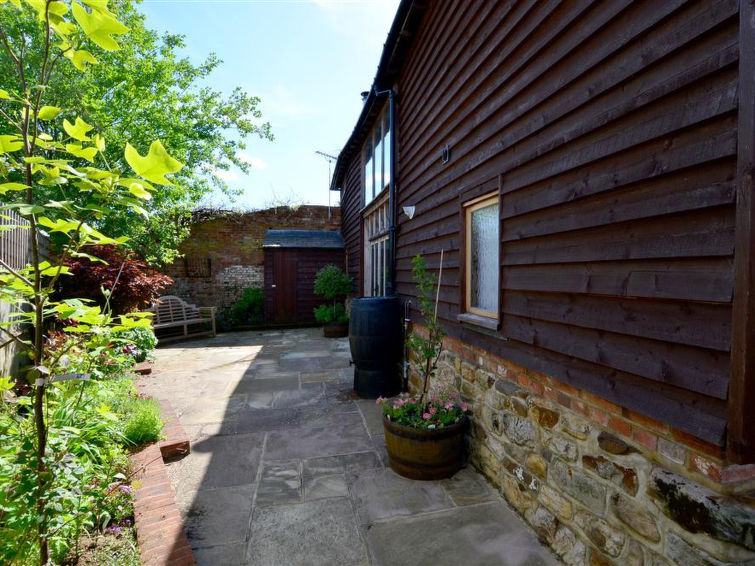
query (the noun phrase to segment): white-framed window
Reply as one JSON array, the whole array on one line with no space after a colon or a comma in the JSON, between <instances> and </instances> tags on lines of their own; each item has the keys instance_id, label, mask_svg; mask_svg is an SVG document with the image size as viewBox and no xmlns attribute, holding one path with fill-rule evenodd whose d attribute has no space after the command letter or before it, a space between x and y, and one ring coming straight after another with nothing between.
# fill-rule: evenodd
<instances>
[{"instance_id":1,"label":"white-framed window","mask_svg":"<svg viewBox=\"0 0 755 566\"><path fill-rule=\"evenodd\" d=\"M363 292L364 296L385 296L387 279L389 272L388 258L389 250L389 219L388 200L386 196L372 206L364 215L364 287Z\"/></svg>"},{"instance_id":2,"label":"white-framed window","mask_svg":"<svg viewBox=\"0 0 755 566\"><path fill-rule=\"evenodd\" d=\"M367 140L364 147L364 206L369 205L388 185L390 181L391 140L390 135L390 118L387 105L376 122L376 123Z\"/></svg>"},{"instance_id":3,"label":"white-framed window","mask_svg":"<svg viewBox=\"0 0 755 566\"><path fill-rule=\"evenodd\" d=\"M500 268L499 259L500 237L499 239L500 222L498 193L480 197L463 204L465 224L465 246L464 255L465 259L464 280L465 297L464 312L477 316L497 320L499 315L499 296L500 292L499 277Z\"/></svg>"}]
</instances>

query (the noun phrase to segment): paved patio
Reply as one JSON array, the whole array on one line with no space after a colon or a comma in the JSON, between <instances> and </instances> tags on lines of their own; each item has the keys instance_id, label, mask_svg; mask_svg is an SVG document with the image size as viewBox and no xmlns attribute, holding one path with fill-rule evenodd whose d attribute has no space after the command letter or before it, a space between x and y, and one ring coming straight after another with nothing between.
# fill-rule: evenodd
<instances>
[{"instance_id":1,"label":"paved patio","mask_svg":"<svg viewBox=\"0 0 755 566\"><path fill-rule=\"evenodd\" d=\"M147 391L156 397L171 400L192 443L192 454L168 467L179 508L186 521L189 539L199 565L249 564L271 566L318 565L541 565L558 563L480 474L468 467L449 480L426 482L408 480L394 474L387 466L380 413L373 400L357 400L352 394L352 371L347 339L323 339L320 329L231 333L208 339L186 342L159 349L154 373L141 379Z\"/></svg>"}]
</instances>

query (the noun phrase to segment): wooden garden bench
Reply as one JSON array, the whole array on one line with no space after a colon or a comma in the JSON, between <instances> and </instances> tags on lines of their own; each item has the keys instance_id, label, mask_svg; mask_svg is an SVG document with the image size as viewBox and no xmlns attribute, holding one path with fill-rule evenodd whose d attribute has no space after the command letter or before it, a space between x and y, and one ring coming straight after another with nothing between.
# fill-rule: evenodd
<instances>
[{"instance_id":1,"label":"wooden garden bench","mask_svg":"<svg viewBox=\"0 0 755 566\"><path fill-rule=\"evenodd\" d=\"M186 302L177 296L169 295L158 298L157 303L147 310L154 313L152 324L154 330L177 327L183 327L183 335L163 337L161 341L166 341L183 338L189 336L197 336L209 334L216 336L215 307L197 307ZM196 327L190 334L189 330L190 326ZM212 329L205 329L209 322Z\"/></svg>"}]
</instances>

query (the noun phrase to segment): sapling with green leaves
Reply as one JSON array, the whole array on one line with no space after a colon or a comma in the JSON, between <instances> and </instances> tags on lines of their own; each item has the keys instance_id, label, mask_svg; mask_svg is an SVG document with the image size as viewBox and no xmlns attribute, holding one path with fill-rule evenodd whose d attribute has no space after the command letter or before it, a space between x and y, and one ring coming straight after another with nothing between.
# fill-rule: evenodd
<instances>
[{"instance_id":1,"label":"sapling with green leaves","mask_svg":"<svg viewBox=\"0 0 755 566\"><path fill-rule=\"evenodd\" d=\"M323 304L316 308L314 312L316 320L323 323L336 322L346 322L348 319L344 304L337 299L347 296L352 290L352 280L350 276L341 269L333 264L329 264L318 271L315 279L314 290L315 294L319 295L332 302L332 304Z\"/></svg>"},{"instance_id":2,"label":"sapling with green leaves","mask_svg":"<svg viewBox=\"0 0 755 566\"><path fill-rule=\"evenodd\" d=\"M111 168L103 155L106 142L82 116L69 115L65 109L45 104L45 94L60 65L71 64L82 73L97 62L94 49L118 50L118 38L129 31L107 7L107 0L0 0L0 10L16 10L33 26L41 29L41 33L10 36L0 26L0 46L16 67L19 89L0 89L0 114L6 134L0 135L0 193L4 208L14 210L28 221L31 261L25 268L15 269L0 259L0 299L13 305L13 322L0 326L5 346L15 341L30 358L29 369L20 378L31 390L33 423L36 483L34 496L40 564L47 564L50 558L48 542L51 510L46 505L53 472L50 465L58 455L48 453L47 390L57 385L71 387L70 380L87 379L88 375L67 373L65 351L49 352L44 348L48 330L57 324L70 333L85 333L108 326L116 331L150 325L144 313L133 313L115 318L95 305L76 299L54 300L53 293L58 278L69 276L66 262L73 257L92 257L86 252L93 245L124 244L124 239L109 238L95 227L114 210L128 208L146 216L143 202L150 199L157 186L172 184L166 175L178 172L183 164L172 158L160 141L154 141L144 154L126 142L122 152L131 172ZM60 244L53 259L43 260L39 238L44 230ZM48 201L46 187L57 186L64 198ZM38 66L28 64L32 54L40 62ZM12 330L18 324L30 331ZM50 131L63 132L55 137ZM60 127L49 127L55 121Z\"/></svg>"},{"instance_id":3,"label":"sapling with green leaves","mask_svg":"<svg viewBox=\"0 0 755 566\"><path fill-rule=\"evenodd\" d=\"M403 393L394 399L378 398L377 403L382 406L383 413L387 419L397 424L413 428L432 430L450 426L462 421L468 409L467 403L459 398L458 392L445 389L440 389L429 394L430 379L435 375L442 350L445 333L437 318L440 283L442 273L443 251L441 253L438 279L429 271L425 259L419 254L412 259L412 272L417 291L416 296L426 329L426 333L411 332L406 338L407 347L417 365L417 369L422 381L422 387L418 394Z\"/></svg>"}]
</instances>

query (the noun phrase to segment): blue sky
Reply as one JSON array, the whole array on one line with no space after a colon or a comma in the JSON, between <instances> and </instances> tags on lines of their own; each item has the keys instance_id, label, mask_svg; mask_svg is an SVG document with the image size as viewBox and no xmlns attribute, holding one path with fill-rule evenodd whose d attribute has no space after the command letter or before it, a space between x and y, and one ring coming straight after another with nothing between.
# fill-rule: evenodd
<instances>
[{"instance_id":1,"label":"blue sky","mask_svg":"<svg viewBox=\"0 0 755 566\"><path fill-rule=\"evenodd\" d=\"M328 161L314 152L318 150L336 156L350 134L361 110L360 92L369 89L375 74L381 52L399 0L315 1L201 0L143 0L141 7L147 18L147 27L186 35L186 55L197 63L213 50L225 63L212 74L210 84L226 94L238 85L250 94L261 97L264 119L270 122L276 139L273 143L250 137L243 157L253 165L248 176L235 169L223 174L231 187L242 189L244 193L232 204L216 194L206 204L247 208L261 208L277 201L291 201L312 204L328 204ZM331 193L332 204L336 204L338 193Z\"/></svg>"}]
</instances>

